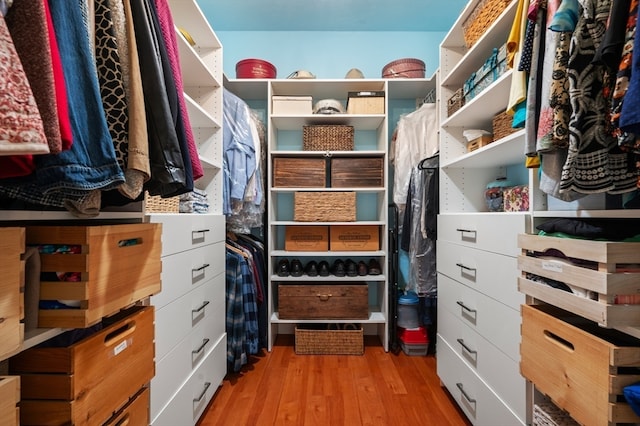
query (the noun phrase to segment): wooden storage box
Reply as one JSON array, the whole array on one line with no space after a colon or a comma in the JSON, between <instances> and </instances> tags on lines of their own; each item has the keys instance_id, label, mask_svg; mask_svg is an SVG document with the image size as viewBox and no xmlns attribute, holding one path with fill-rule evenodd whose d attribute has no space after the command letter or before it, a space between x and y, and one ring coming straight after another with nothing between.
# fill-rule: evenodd
<instances>
[{"instance_id":1,"label":"wooden storage box","mask_svg":"<svg viewBox=\"0 0 640 426\"><path fill-rule=\"evenodd\" d=\"M323 355L362 355L364 352L364 338L362 326L354 325L354 328L338 329L327 328L327 326L323 329L315 325L298 325L295 329L295 342L294 346L296 354Z\"/></svg>"},{"instance_id":2,"label":"wooden storage box","mask_svg":"<svg viewBox=\"0 0 640 426\"><path fill-rule=\"evenodd\" d=\"M284 249L288 251L327 251L329 248L329 227L316 225L308 226L300 226L290 225L285 227L285 245Z\"/></svg>"},{"instance_id":3,"label":"wooden storage box","mask_svg":"<svg viewBox=\"0 0 640 426\"><path fill-rule=\"evenodd\" d=\"M640 366L640 340L614 330L603 329L594 323L549 305L522 305L522 330L520 370L523 376L534 384L537 390L548 396L557 406L565 410L580 424L599 425L640 422L640 417L635 415L623 397L623 388L640 380L638 373Z\"/></svg>"},{"instance_id":4,"label":"wooden storage box","mask_svg":"<svg viewBox=\"0 0 640 426\"><path fill-rule=\"evenodd\" d=\"M111 419L106 422L104 426L148 426L150 423L149 415L150 411L150 391L148 387L144 387L132 398L130 400L125 407L118 411Z\"/></svg>"},{"instance_id":5,"label":"wooden storage box","mask_svg":"<svg viewBox=\"0 0 640 426\"><path fill-rule=\"evenodd\" d=\"M322 283L306 284L282 284L278 284L278 315L280 319L348 319L352 320L359 319L368 319L369 315L368 308L368 287L366 283L350 284L326 284Z\"/></svg>"},{"instance_id":6,"label":"wooden storage box","mask_svg":"<svg viewBox=\"0 0 640 426\"><path fill-rule=\"evenodd\" d=\"M331 188L376 187L384 187L384 162L383 158L371 157L339 157L331 159Z\"/></svg>"},{"instance_id":7,"label":"wooden storage box","mask_svg":"<svg viewBox=\"0 0 640 426\"><path fill-rule=\"evenodd\" d=\"M518 281L520 291L537 299L567 310L596 322L606 327L640 326L640 271L637 267L640 262L640 243L596 241L521 234L518 238L518 246L523 250L518 259L518 267L523 272ZM573 292L561 290L528 278L527 274L562 282L571 287ZM576 259L580 263L573 263L561 258L530 256L535 253L543 253L550 249L558 250L566 257ZM624 265L635 264L637 268L629 270Z\"/></svg>"},{"instance_id":8,"label":"wooden storage box","mask_svg":"<svg viewBox=\"0 0 640 426\"><path fill-rule=\"evenodd\" d=\"M312 96L274 96L272 98L272 115L304 115L312 113Z\"/></svg>"},{"instance_id":9,"label":"wooden storage box","mask_svg":"<svg viewBox=\"0 0 640 426\"><path fill-rule=\"evenodd\" d=\"M352 114L385 114L385 91L361 91L359 92L348 92L347 113Z\"/></svg>"},{"instance_id":10,"label":"wooden storage box","mask_svg":"<svg viewBox=\"0 0 640 426\"><path fill-rule=\"evenodd\" d=\"M493 142L493 136L491 135L484 135L479 137L468 142L467 146L468 152L472 152Z\"/></svg>"},{"instance_id":11,"label":"wooden storage box","mask_svg":"<svg viewBox=\"0 0 640 426\"><path fill-rule=\"evenodd\" d=\"M16 426L20 425L19 410L17 406L20 401L20 376L0 376L0 425L7 426Z\"/></svg>"},{"instance_id":12,"label":"wooden storage box","mask_svg":"<svg viewBox=\"0 0 640 426\"><path fill-rule=\"evenodd\" d=\"M40 287L40 301L52 300L79 301L79 308L59 309L40 309L38 316L38 327L84 328L97 323L104 317L112 314L136 302L159 292L161 288L161 225L145 223L98 226L30 226L26 228L26 238L29 245L47 246L50 253L52 247L63 247L78 246L80 252L76 254L41 254L41 271L46 277L59 276L62 272L75 274L77 282L69 281L42 280Z\"/></svg>"},{"instance_id":13,"label":"wooden storage box","mask_svg":"<svg viewBox=\"0 0 640 426\"><path fill-rule=\"evenodd\" d=\"M329 231L329 250L334 251L374 251L380 249L380 227L377 225L331 225Z\"/></svg>"},{"instance_id":14,"label":"wooden storage box","mask_svg":"<svg viewBox=\"0 0 640 426\"><path fill-rule=\"evenodd\" d=\"M323 158L300 158L278 157L273 159L273 187L297 187L301 188L308 187L327 187L327 161Z\"/></svg>"},{"instance_id":15,"label":"wooden storage box","mask_svg":"<svg viewBox=\"0 0 640 426\"><path fill-rule=\"evenodd\" d=\"M349 125L305 125L303 128L303 150L308 151L350 151L354 150L354 127Z\"/></svg>"},{"instance_id":16,"label":"wooden storage box","mask_svg":"<svg viewBox=\"0 0 640 426\"><path fill-rule=\"evenodd\" d=\"M356 192L294 192L294 221L309 222L352 222L356 220Z\"/></svg>"},{"instance_id":17,"label":"wooden storage box","mask_svg":"<svg viewBox=\"0 0 640 426\"><path fill-rule=\"evenodd\" d=\"M150 380L155 376L154 355L154 306L136 306L103 321L103 329L69 346L63 347L32 347L9 359L10 374L21 374L21 397L20 412L22 425L60 425L64 424L85 425L103 424Z\"/></svg>"},{"instance_id":18,"label":"wooden storage box","mask_svg":"<svg viewBox=\"0 0 640 426\"><path fill-rule=\"evenodd\" d=\"M0 359L2 359L20 348L23 342L24 334L24 325L21 321L24 317L24 299L21 290L25 281L25 264L22 258L25 248L25 229L18 227L0 228L0 277L0 319Z\"/></svg>"}]
</instances>

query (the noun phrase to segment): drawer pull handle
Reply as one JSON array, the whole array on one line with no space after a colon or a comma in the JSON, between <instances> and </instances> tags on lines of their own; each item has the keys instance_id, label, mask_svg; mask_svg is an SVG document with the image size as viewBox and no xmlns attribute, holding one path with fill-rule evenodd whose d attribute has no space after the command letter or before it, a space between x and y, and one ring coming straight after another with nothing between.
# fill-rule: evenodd
<instances>
[{"instance_id":1,"label":"drawer pull handle","mask_svg":"<svg viewBox=\"0 0 640 426\"><path fill-rule=\"evenodd\" d=\"M202 305L199 308L195 309L192 310L192 313L198 313L202 311L210 302L208 301L204 301Z\"/></svg>"},{"instance_id":2,"label":"drawer pull handle","mask_svg":"<svg viewBox=\"0 0 640 426\"><path fill-rule=\"evenodd\" d=\"M192 237L196 235L197 234L205 234L205 233L210 231L210 229L204 229L200 230L193 230L192 233ZM204 236L205 235L201 236L204 237Z\"/></svg>"},{"instance_id":3,"label":"drawer pull handle","mask_svg":"<svg viewBox=\"0 0 640 426\"><path fill-rule=\"evenodd\" d=\"M207 391L211 384L210 382L205 382L204 384L204 388L198 397L193 399L194 404L195 403L198 403L203 399L206 394Z\"/></svg>"},{"instance_id":4,"label":"drawer pull handle","mask_svg":"<svg viewBox=\"0 0 640 426\"><path fill-rule=\"evenodd\" d=\"M471 354L476 355L477 355L477 351L471 349L464 343L463 339L459 338L457 340L458 342L464 350Z\"/></svg>"},{"instance_id":5,"label":"drawer pull handle","mask_svg":"<svg viewBox=\"0 0 640 426\"><path fill-rule=\"evenodd\" d=\"M456 301L456 305L457 304L461 307L468 312L472 313L476 313L477 311L468 307L463 303L465 302L460 301Z\"/></svg>"},{"instance_id":6,"label":"drawer pull handle","mask_svg":"<svg viewBox=\"0 0 640 426\"><path fill-rule=\"evenodd\" d=\"M317 296L321 301L325 301L330 300L328 299L332 297L332 294L317 294Z\"/></svg>"},{"instance_id":7,"label":"drawer pull handle","mask_svg":"<svg viewBox=\"0 0 640 426\"><path fill-rule=\"evenodd\" d=\"M205 269L211 265L207 263L198 268L192 269L192 272L200 272L204 270Z\"/></svg>"},{"instance_id":8,"label":"drawer pull handle","mask_svg":"<svg viewBox=\"0 0 640 426\"><path fill-rule=\"evenodd\" d=\"M195 350L191 351L193 352L191 353L195 355L200 353L203 351L207 344L210 340L208 338L204 338L206 339L203 339L203 342L201 346Z\"/></svg>"},{"instance_id":9,"label":"drawer pull handle","mask_svg":"<svg viewBox=\"0 0 640 426\"><path fill-rule=\"evenodd\" d=\"M551 340L552 341L556 344L569 350L570 350L572 353L575 349L574 345L569 341L548 330L544 330L543 333L547 339Z\"/></svg>"},{"instance_id":10,"label":"drawer pull handle","mask_svg":"<svg viewBox=\"0 0 640 426\"><path fill-rule=\"evenodd\" d=\"M469 397L463 388L463 384L461 383L456 383L456 385L460 391L463 397L471 404L476 404L476 400Z\"/></svg>"},{"instance_id":11,"label":"drawer pull handle","mask_svg":"<svg viewBox=\"0 0 640 426\"><path fill-rule=\"evenodd\" d=\"M455 230L463 234L468 233L477 234L477 231L475 230L466 229L462 228L458 228Z\"/></svg>"},{"instance_id":12,"label":"drawer pull handle","mask_svg":"<svg viewBox=\"0 0 640 426\"><path fill-rule=\"evenodd\" d=\"M457 266L463 269L468 271L472 271L474 272L478 269L474 268L472 268L460 263L456 263L456 267Z\"/></svg>"}]
</instances>

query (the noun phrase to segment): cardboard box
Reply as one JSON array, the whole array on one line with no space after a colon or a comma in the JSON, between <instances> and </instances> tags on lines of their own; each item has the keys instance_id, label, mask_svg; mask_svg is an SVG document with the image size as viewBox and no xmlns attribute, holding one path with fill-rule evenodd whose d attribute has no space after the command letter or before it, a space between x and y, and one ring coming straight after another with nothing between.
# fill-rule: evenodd
<instances>
[{"instance_id":1,"label":"cardboard box","mask_svg":"<svg viewBox=\"0 0 640 426\"><path fill-rule=\"evenodd\" d=\"M327 175L327 161L323 158L299 158L279 157L273 159L273 187L296 187L301 188L322 187L326 187Z\"/></svg>"},{"instance_id":2,"label":"cardboard box","mask_svg":"<svg viewBox=\"0 0 640 426\"><path fill-rule=\"evenodd\" d=\"M272 96L272 115L299 115L312 114L312 96Z\"/></svg>"},{"instance_id":3,"label":"cardboard box","mask_svg":"<svg viewBox=\"0 0 640 426\"><path fill-rule=\"evenodd\" d=\"M374 251L380 249L380 229L378 225L330 225L330 240L329 247L330 251Z\"/></svg>"},{"instance_id":4,"label":"cardboard box","mask_svg":"<svg viewBox=\"0 0 640 426\"><path fill-rule=\"evenodd\" d=\"M329 230L328 226L300 226L290 225L285 227L285 250L290 251L327 251L329 246L329 242L328 238Z\"/></svg>"},{"instance_id":5,"label":"cardboard box","mask_svg":"<svg viewBox=\"0 0 640 426\"><path fill-rule=\"evenodd\" d=\"M385 91L361 91L359 92L348 92L347 113L350 114L385 114Z\"/></svg>"},{"instance_id":6,"label":"cardboard box","mask_svg":"<svg viewBox=\"0 0 640 426\"><path fill-rule=\"evenodd\" d=\"M369 318L368 305L368 287L366 283L349 284L321 283L315 284L304 283L300 284L278 284L278 315L280 319L297 319L301 320L318 319L345 319L352 320Z\"/></svg>"}]
</instances>

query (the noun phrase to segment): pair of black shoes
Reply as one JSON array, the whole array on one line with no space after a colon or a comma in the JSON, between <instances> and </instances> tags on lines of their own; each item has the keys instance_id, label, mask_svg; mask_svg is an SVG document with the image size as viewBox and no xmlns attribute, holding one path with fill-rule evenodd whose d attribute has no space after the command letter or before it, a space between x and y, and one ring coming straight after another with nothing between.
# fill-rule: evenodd
<instances>
[{"instance_id":1,"label":"pair of black shoes","mask_svg":"<svg viewBox=\"0 0 640 426\"><path fill-rule=\"evenodd\" d=\"M342 277L346 276L351 277L371 275L377 275L381 274L381 269L379 264L375 259L371 259L367 265L364 261L358 261L357 263L351 259L344 261L337 259L334 262L331 270L332 274L338 277Z\"/></svg>"},{"instance_id":2,"label":"pair of black shoes","mask_svg":"<svg viewBox=\"0 0 640 426\"><path fill-rule=\"evenodd\" d=\"M317 262L315 261L309 261L305 267L305 274L311 277L320 276L325 277L330 275L330 270L328 262L324 261Z\"/></svg>"},{"instance_id":3,"label":"pair of black shoes","mask_svg":"<svg viewBox=\"0 0 640 426\"><path fill-rule=\"evenodd\" d=\"M293 259L290 263L288 259L283 259L278 263L277 270L277 275L281 277L293 276L294 277L299 277L305 274L312 277L317 276L329 276L330 272L328 262L324 261L319 262L313 261L308 262L304 267L302 263L299 259Z\"/></svg>"}]
</instances>

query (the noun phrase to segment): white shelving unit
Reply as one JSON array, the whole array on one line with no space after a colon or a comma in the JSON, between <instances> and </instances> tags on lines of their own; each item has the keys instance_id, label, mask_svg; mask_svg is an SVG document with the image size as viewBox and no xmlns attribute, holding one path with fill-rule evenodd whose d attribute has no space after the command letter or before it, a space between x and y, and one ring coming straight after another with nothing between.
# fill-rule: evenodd
<instances>
[{"instance_id":1,"label":"white shelving unit","mask_svg":"<svg viewBox=\"0 0 640 426\"><path fill-rule=\"evenodd\" d=\"M286 188L274 187L272 183L272 166L274 157L297 157L320 158L328 153L302 150L302 127L306 125L327 124L342 124L354 126L355 136L355 151L331 151L332 158L347 157L376 157L384 159L384 180L389 181L388 151L390 128L390 104L395 100L415 101L423 98L436 87L435 77L424 79L333 79L299 80L239 79L225 80L225 87L243 99L267 103L268 151L268 267L270 303L269 310L269 350L280 333L292 334L295 323L334 323L357 322L363 324L365 334L378 335L385 350L388 350L390 321L389 314L388 238L388 223L387 210L390 199L388 185L378 188ZM279 318L277 302L277 283L298 282L303 279L307 283L316 282L346 283L367 281L369 291L369 317L365 320L308 320ZM379 250L359 252L326 251L316 252L284 251L283 236L285 227L291 225L375 225L380 227L381 246ZM334 98L346 104L348 91L385 91L385 114L297 115L272 115L270 97L279 95L298 96L312 96L313 102L321 99ZM358 217L356 222L303 222L293 221L293 194L298 190L311 191L334 191L354 190L357 194L357 207ZM363 277L280 277L275 273L278 261L284 258L290 259L297 258L304 262L314 260L327 260L331 266L334 259L366 260L373 258L379 261L383 271L381 275L370 275Z\"/></svg>"},{"instance_id":2,"label":"white shelving unit","mask_svg":"<svg viewBox=\"0 0 640 426\"><path fill-rule=\"evenodd\" d=\"M437 258L438 278L438 330L437 339L438 375L473 424L527 424L526 380L519 373L520 309L526 298L517 291L517 235L530 230L530 213L489 213L484 198L485 185L501 176L524 175L533 193L535 188L524 165L524 131L519 131L469 153L463 132L468 129L492 130L492 118L506 109L511 81L511 72L507 71L483 91L450 116L447 111L447 101L486 60L495 48L505 43L516 12L517 1L512 2L471 48L465 46L462 25L480 1L471 0L442 42L440 49L440 81L438 97L440 101L440 214L438 222Z\"/></svg>"}]
</instances>

